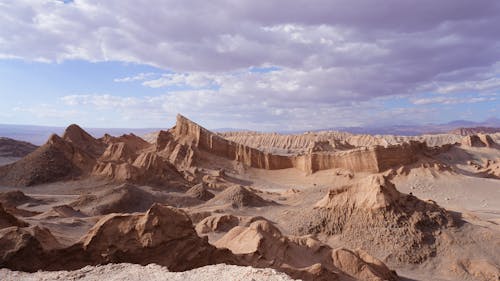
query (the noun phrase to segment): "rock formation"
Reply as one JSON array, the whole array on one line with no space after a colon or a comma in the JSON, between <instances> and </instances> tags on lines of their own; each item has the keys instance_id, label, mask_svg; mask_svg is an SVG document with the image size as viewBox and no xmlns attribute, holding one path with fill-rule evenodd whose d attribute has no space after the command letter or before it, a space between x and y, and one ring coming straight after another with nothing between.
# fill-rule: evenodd
<instances>
[{"instance_id":1,"label":"rock formation","mask_svg":"<svg viewBox=\"0 0 500 281\"><path fill-rule=\"evenodd\" d=\"M213 198L215 195L209 191L205 183L201 183L194 186L187 191L186 190L186 194L193 197L203 201L207 201Z\"/></svg>"},{"instance_id":2,"label":"rock formation","mask_svg":"<svg viewBox=\"0 0 500 281\"><path fill-rule=\"evenodd\" d=\"M259 207L276 204L275 202L265 200L249 188L238 185L233 185L235 186L230 187L218 194L213 198L205 203L208 205L229 205L235 208L250 207Z\"/></svg>"},{"instance_id":3,"label":"rock formation","mask_svg":"<svg viewBox=\"0 0 500 281\"><path fill-rule=\"evenodd\" d=\"M15 140L10 138L0 137L0 157L23 157L32 152L38 147L28 142L27 142Z\"/></svg>"},{"instance_id":4,"label":"rock formation","mask_svg":"<svg viewBox=\"0 0 500 281\"><path fill-rule=\"evenodd\" d=\"M47 229L36 226L25 227L15 226L0 229L0 264L4 267L12 269L31 272L44 267L48 260L46 259L47 253L52 251L61 247L61 246L54 237Z\"/></svg>"},{"instance_id":5,"label":"rock formation","mask_svg":"<svg viewBox=\"0 0 500 281\"><path fill-rule=\"evenodd\" d=\"M2 204L0 202L0 229L1 229L13 226L20 226L18 227L28 226L28 224L20 220L19 220L14 216L5 210Z\"/></svg>"},{"instance_id":6,"label":"rock formation","mask_svg":"<svg viewBox=\"0 0 500 281\"><path fill-rule=\"evenodd\" d=\"M255 221L260 220L266 220L265 218L258 216L257 217L251 216L238 216L227 214L216 214L208 216L195 225L196 232L200 235L205 234L213 232L226 232L238 225L241 226L248 226Z\"/></svg>"},{"instance_id":7,"label":"rock formation","mask_svg":"<svg viewBox=\"0 0 500 281\"><path fill-rule=\"evenodd\" d=\"M97 157L102 154L106 146L102 141L98 140L89 134L76 124L72 124L67 127L62 137L62 139L70 143L75 147L79 148L79 149L88 153L95 157Z\"/></svg>"},{"instance_id":8,"label":"rock formation","mask_svg":"<svg viewBox=\"0 0 500 281\"><path fill-rule=\"evenodd\" d=\"M43 202L44 201L25 195L22 191L16 190L11 191L1 192L0 193L0 203L1 203L7 208L14 208L19 206L20 205L30 203L28 204L35 205L42 204Z\"/></svg>"},{"instance_id":9,"label":"rock formation","mask_svg":"<svg viewBox=\"0 0 500 281\"><path fill-rule=\"evenodd\" d=\"M46 143L17 162L0 167L0 184L14 186L28 186L68 179L81 176L87 174L92 168L95 162L95 158L91 155L56 135L52 135Z\"/></svg>"},{"instance_id":10,"label":"rock formation","mask_svg":"<svg viewBox=\"0 0 500 281\"><path fill-rule=\"evenodd\" d=\"M395 166L413 163L430 150L425 143L413 141L392 145L355 148L345 141L314 138L299 139L298 143L308 143L309 147L304 154L286 155L273 154L231 141L211 132L182 116L178 115L176 124L171 130L158 132L155 144L151 144L132 134L115 137L107 135L100 139L96 139L75 124L67 128L62 139L54 134L46 144L18 162L0 168L0 183L17 186L33 185L60 180L83 177L91 175L109 179L116 181L165 186L171 184L182 189L185 183L183 176L194 182L201 180L187 173L194 166L198 166L212 157L219 157L238 162L248 167L270 170L296 168L310 174L321 170L338 168L358 172L381 172ZM184 175L180 174L178 170L184 171ZM30 167L25 171L24 166Z\"/></svg>"},{"instance_id":11,"label":"rock formation","mask_svg":"<svg viewBox=\"0 0 500 281\"><path fill-rule=\"evenodd\" d=\"M216 247L229 249L235 254L246 254L248 259L259 265L272 267L280 271L286 272L294 278L302 278L308 280L350 280L354 278L360 280L398 280L397 275L386 267L383 263L363 252L357 251L352 251L342 248L334 250L328 246L309 236L297 237L283 236L280 231L269 222L264 220L259 220L252 223L247 227L238 226L231 229L228 233L215 243Z\"/></svg>"},{"instance_id":12,"label":"rock formation","mask_svg":"<svg viewBox=\"0 0 500 281\"><path fill-rule=\"evenodd\" d=\"M458 128L453 130L448 133L453 134L454 134L462 136L474 135L479 134L489 134L500 133L500 128L488 127L473 127L471 128Z\"/></svg>"},{"instance_id":13,"label":"rock formation","mask_svg":"<svg viewBox=\"0 0 500 281\"><path fill-rule=\"evenodd\" d=\"M76 269L91 264L100 264L126 262L141 264L147 264L154 263L166 266L173 271L182 271L210 264L224 262L235 263L234 256L230 252L217 249L209 244L206 239L198 237L187 214L177 209L156 204L151 207L146 213L138 214L111 214L104 217L76 244L66 247L62 247L48 230L37 227L11 227L0 229L0 264L7 268L32 272L41 269L49 270Z\"/></svg>"},{"instance_id":14,"label":"rock formation","mask_svg":"<svg viewBox=\"0 0 500 281\"><path fill-rule=\"evenodd\" d=\"M83 250L100 263L113 263L125 261L140 264L154 263L167 266L170 270L177 271L186 270L210 264L219 260L219 252L205 240L198 237L187 214L177 209L159 205L153 205L146 213L137 215L128 215L114 214L106 216L97 223L82 240Z\"/></svg>"},{"instance_id":15,"label":"rock formation","mask_svg":"<svg viewBox=\"0 0 500 281\"><path fill-rule=\"evenodd\" d=\"M493 139L488 135L483 134L479 134L475 135L468 135L462 138L461 144L467 147L497 147L497 145Z\"/></svg>"},{"instance_id":16,"label":"rock formation","mask_svg":"<svg viewBox=\"0 0 500 281\"><path fill-rule=\"evenodd\" d=\"M151 194L143 190L136 186L129 184L122 184L122 185L99 192L94 194L82 195L78 198L78 200L70 204L71 207L88 215L100 215L112 213L122 213L143 212L150 208L153 203L161 201L161 198L155 197Z\"/></svg>"},{"instance_id":17,"label":"rock formation","mask_svg":"<svg viewBox=\"0 0 500 281\"><path fill-rule=\"evenodd\" d=\"M268 153L242 144L233 142L213 133L182 116L178 114L176 126L168 131L159 132L156 144L157 151L166 157L180 169L190 167L203 160L205 153L239 162L249 167L273 170L291 168L296 168L308 173L313 173L320 170L338 168L348 169L355 172L377 172L385 170L392 166L408 164L416 161L418 155L423 153L427 147L424 143L410 141L410 142L386 147L378 146L367 148L358 148L345 151L332 151L333 147L330 143L331 149L318 148L313 149L320 144L312 140L308 142L312 148L310 153L302 155L280 155ZM343 148L348 148L347 143Z\"/></svg>"},{"instance_id":18,"label":"rock formation","mask_svg":"<svg viewBox=\"0 0 500 281\"><path fill-rule=\"evenodd\" d=\"M154 204L147 212L131 214L110 214L103 217L75 244L67 246L61 245L48 230L37 226L29 227L24 224L10 225L0 230L0 265L12 269L32 272L39 270L72 270L88 265L129 262L143 265L153 263L166 266L172 271L182 271L211 264L221 263L275 268L296 278L307 280L351 280L355 278L363 280L396 280L397 276L382 263L363 252L344 249L333 250L310 237L286 237L267 221L258 218L250 219L236 219L240 221L248 221L248 227L237 226L229 231L217 244L220 248L230 248L233 253L225 249L218 249L208 243L207 239L198 236L189 217L185 212L175 208ZM211 226L216 229L225 224L221 220Z\"/></svg>"},{"instance_id":19,"label":"rock formation","mask_svg":"<svg viewBox=\"0 0 500 281\"><path fill-rule=\"evenodd\" d=\"M453 225L454 221L450 214L433 202L424 202L411 195L406 195L397 191L394 185L384 177L378 175L368 177L364 181L340 189L332 190L308 213L303 216L297 218L299 227L295 230L299 233L322 233L328 235L338 235L343 243L350 247L361 248L385 257L392 262L399 263L419 263L436 254L436 237L442 229Z\"/></svg>"}]
</instances>

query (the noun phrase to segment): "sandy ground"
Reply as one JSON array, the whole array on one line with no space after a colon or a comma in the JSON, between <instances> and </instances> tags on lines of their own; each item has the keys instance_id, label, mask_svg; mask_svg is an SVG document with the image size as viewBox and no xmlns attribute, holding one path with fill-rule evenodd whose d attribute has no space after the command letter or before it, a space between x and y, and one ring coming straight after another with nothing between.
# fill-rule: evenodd
<instances>
[{"instance_id":1,"label":"sandy ground","mask_svg":"<svg viewBox=\"0 0 500 281\"><path fill-rule=\"evenodd\" d=\"M207 266L183 272L169 272L167 268L158 265L152 264L145 266L134 264L121 263L123 264L111 264L100 266L88 266L81 269L73 271L37 272L32 274L4 269L0 269L0 280L7 281L38 281L61 280L98 281L104 280L113 281L196 281L200 280L213 281L231 280L234 281L285 281L294 280L284 274L271 269L259 269L248 267L237 266L220 264L211 266Z\"/></svg>"}]
</instances>

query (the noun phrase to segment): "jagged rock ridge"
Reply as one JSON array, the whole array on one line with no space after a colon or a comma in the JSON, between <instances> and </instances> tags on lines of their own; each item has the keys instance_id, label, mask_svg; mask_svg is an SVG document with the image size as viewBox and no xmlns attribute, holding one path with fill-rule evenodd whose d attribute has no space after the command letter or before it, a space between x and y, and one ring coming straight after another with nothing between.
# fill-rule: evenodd
<instances>
[{"instance_id":1,"label":"jagged rock ridge","mask_svg":"<svg viewBox=\"0 0 500 281\"><path fill-rule=\"evenodd\" d=\"M225 139L218 135L211 132L181 115L178 115L175 127L168 131L159 132L156 143L158 151L169 157L171 162L185 168L195 165L196 161L201 161L203 152L239 162L251 167L271 170L291 168L297 168L308 173L313 173L320 170L336 168L343 168L356 172L360 171L377 172L385 170L392 166L408 164L416 161L418 155L425 152L427 148L426 144L412 141L398 145L393 145L385 147L377 146L366 148L359 148L343 151L315 151L302 155L278 155L269 153ZM312 144L314 149L314 141Z\"/></svg>"}]
</instances>

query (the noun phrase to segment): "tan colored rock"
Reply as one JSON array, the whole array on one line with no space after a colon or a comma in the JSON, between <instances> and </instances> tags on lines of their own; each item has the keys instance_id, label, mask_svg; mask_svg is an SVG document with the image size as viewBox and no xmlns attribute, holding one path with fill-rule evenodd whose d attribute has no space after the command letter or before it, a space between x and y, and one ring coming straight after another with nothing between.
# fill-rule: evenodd
<instances>
[{"instance_id":1,"label":"tan colored rock","mask_svg":"<svg viewBox=\"0 0 500 281\"><path fill-rule=\"evenodd\" d=\"M255 191L245 187L239 185L235 185L230 187L218 194L213 198L206 202L207 205L230 205L235 208L250 207L259 207L276 204L275 202L266 200L261 197L257 195Z\"/></svg>"},{"instance_id":2,"label":"tan colored rock","mask_svg":"<svg viewBox=\"0 0 500 281\"><path fill-rule=\"evenodd\" d=\"M12 186L28 186L68 179L89 174L95 162L95 158L90 154L73 145L73 143L64 140L56 135L52 135L45 144L15 163L3 166L0 166L0 184Z\"/></svg>"},{"instance_id":3,"label":"tan colored rock","mask_svg":"<svg viewBox=\"0 0 500 281\"><path fill-rule=\"evenodd\" d=\"M360 182L331 191L315 205L315 208L296 218L299 226L295 232L300 233L322 233L328 235L337 235L345 245L351 248L361 248L385 257L396 263L420 263L427 259L435 254L437 245L428 241L435 241L441 230L454 225L454 221L450 214L433 202L424 202L411 195L403 194L397 191L394 185L383 176L371 176Z\"/></svg>"},{"instance_id":4,"label":"tan colored rock","mask_svg":"<svg viewBox=\"0 0 500 281\"><path fill-rule=\"evenodd\" d=\"M497 145L493 139L489 135L483 134L479 134L475 135L468 135L464 137L463 138L461 142L462 145L470 147L496 147Z\"/></svg>"},{"instance_id":5,"label":"tan colored rock","mask_svg":"<svg viewBox=\"0 0 500 281\"><path fill-rule=\"evenodd\" d=\"M200 183L190 188L186 193L188 195L203 201L207 201L213 198L215 195L209 191L205 183Z\"/></svg>"},{"instance_id":6,"label":"tan colored rock","mask_svg":"<svg viewBox=\"0 0 500 281\"><path fill-rule=\"evenodd\" d=\"M134 185L128 184L124 184L96 193L97 194L82 195L74 202L70 204L71 208L78 210L88 215L102 215L112 213L122 213L143 212L149 209L154 203L163 201L162 198L156 197Z\"/></svg>"},{"instance_id":7,"label":"tan colored rock","mask_svg":"<svg viewBox=\"0 0 500 281\"><path fill-rule=\"evenodd\" d=\"M23 157L34 151L37 147L37 146L32 144L28 142L16 140L10 138L0 137L0 157Z\"/></svg>"},{"instance_id":8,"label":"tan colored rock","mask_svg":"<svg viewBox=\"0 0 500 281\"><path fill-rule=\"evenodd\" d=\"M381 262L365 253L361 254L344 249L333 249L310 236L292 237L282 235L280 231L268 221L258 220L246 227L236 226L214 244L218 247L230 249L234 254L244 254L255 259L254 264L265 264L278 270L286 272L294 278L303 278L307 280L349 280L353 277L359 280L397 280L397 275L391 271Z\"/></svg>"},{"instance_id":9,"label":"tan colored rock","mask_svg":"<svg viewBox=\"0 0 500 281\"><path fill-rule=\"evenodd\" d=\"M211 232L226 232L238 225L240 221L238 217L228 214L221 214L217 215L213 215L206 218L202 220L197 224L195 228L197 233L201 235L201 234L205 234Z\"/></svg>"},{"instance_id":10,"label":"tan colored rock","mask_svg":"<svg viewBox=\"0 0 500 281\"><path fill-rule=\"evenodd\" d=\"M36 226L28 227L19 227L15 226L6 228L0 229L0 264L4 267L19 270L32 272L36 269L43 267L43 264L47 261L44 253L61 248L61 245L47 229Z\"/></svg>"},{"instance_id":11,"label":"tan colored rock","mask_svg":"<svg viewBox=\"0 0 500 281\"><path fill-rule=\"evenodd\" d=\"M95 157L99 156L103 153L106 146L103 142L93 137L76 124L72 124L67 127L62 137L62 139L70 143L81 150L86 152L90 154Z\"/></svg>"},{"instance_id":12,"label":"tan colored rock","mask_svg":"<svg viewBox=\"0 0 500 281\"><path fill-rule=\"evenodd\" d=\"M154 263L166 266L171 270L176 271L186 270L217 262L219 253L224 254L213 247L204 239L198 237L187 214L175 208L155 204L144 214L129 215L113 214L106 216L97 223L82 240L82 248L100 263L106 263L124 261L142 264Z\"/></svg>"},{"instance_id":13,"label":"tan colored rock","mask_svg":"<svg viewBox=\"0 0 500 281\"><path fill-rule=\"evenodd\" d=\"M200 155L204 152L220 157L239 162L249 167L272 170L279 169L296 168L309 173L327 169L340 168L348 169L354 172L377 172L385 170L395 165L402 165L415 162L418 155L427 149L425 143L411 141L403 144L384 147L380 146L354 149L346 151L333 151L332 145L327 141L308 141L312 149L308 154L300 155L278 155L269 153L225 139L215 134L182 116L178 114L176 126L167 132L159 132L157 143L157 150L169 156L170 161L184 168L191 166L202 158ZM330 148L325 147L327 143Z\"/></svg>"},{"instance_id":14,"label":"tan colored rock","mask_svg":"<svg viewBox=\"0 0 500 281\"><path fill-rule=\"evenodd\" d=\"M18 219L14 216L5 210L2 204L0 202L0 229L14 226L23 227L28 226L28 224Z\"/></svg>"},{"instance_id":15,"label":"tan colored rock","mask_svg":"<svg viewBox=\"0 0 500 281\"><path fill-rule=\"evenodd\" d=\"M102 155L99 159L100 161L109 162L129 162L134 161L137 156L136 152L124 142L119 142L115 143L111 143L106 149Z\"/></svg>"}]
</instances>

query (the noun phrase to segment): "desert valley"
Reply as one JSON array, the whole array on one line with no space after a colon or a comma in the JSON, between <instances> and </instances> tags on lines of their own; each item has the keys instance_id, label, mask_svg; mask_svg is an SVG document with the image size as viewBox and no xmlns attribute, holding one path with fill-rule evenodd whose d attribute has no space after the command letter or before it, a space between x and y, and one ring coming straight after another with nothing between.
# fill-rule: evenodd
<instances>
[{"instance_id":1,"label":"desert valley","mask_svg":"<svg viewBox=\"0 0 500 281\"><path fill-rule=\"evenodd\" d=\"M473 280L495 281L500 279L500 133L461 130L444 134L414 136L362 135L331 131L311 132L292 135L250 132L214 133L179 114L174 127L142 136L131 134L95 138L77 125L69 125L62 136L53 135L41 147L5 138L0 140L1 163L0 172L0 280L98 280L106 275L111 280L163 279L168 280Z\"/></svg>"}]
</instances>

